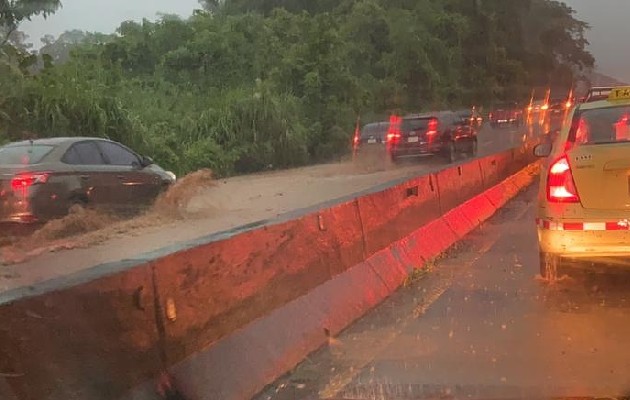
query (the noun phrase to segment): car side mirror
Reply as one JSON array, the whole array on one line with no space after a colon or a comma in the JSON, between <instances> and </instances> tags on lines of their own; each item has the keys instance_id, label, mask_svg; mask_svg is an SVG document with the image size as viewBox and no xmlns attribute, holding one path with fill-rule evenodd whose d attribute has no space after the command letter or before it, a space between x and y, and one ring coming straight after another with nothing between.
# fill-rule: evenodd
<instances>
[{"instance_id":1,"label":"car side mirror","mask_svg":"<svg viewBox=\"0 0 630 400\"><path fill-rule=\"evenodd\" d=\"M145 168L153 164L154 164L154 162L151 157L145 156L143 156L141 160L141 167Z\"/></svg>"},{"instance_id":2,"label":"car side mirror","mask_svg":"<svg viewBox=\"0 0 630 400\"><path fill-rule=\"evenodd\" d=\"M552 148L552 144L550 143L543 143L536 145L533 150L534 155L537 157L548 157L551 153Z\"/></svg>"}]
</instances>

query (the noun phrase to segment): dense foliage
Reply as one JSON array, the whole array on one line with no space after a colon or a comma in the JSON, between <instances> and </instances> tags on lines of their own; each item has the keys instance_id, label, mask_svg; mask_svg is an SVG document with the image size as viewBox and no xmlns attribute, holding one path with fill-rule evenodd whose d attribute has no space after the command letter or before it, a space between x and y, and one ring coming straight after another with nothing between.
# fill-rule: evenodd
<instances>
[{"instance_id":1,"label":"dense foliage","mask_svg":"<svg viewBox=\"0 0 630 400\"><path fill-rule=\"evenodd\" d=\"M569 86L578 72L593 65L593 58L585 50L584 25L563 2L544 0L206 0L188 21L166 15L156 22L123 22L114 36L68 32L58 39L46 37L39 57L34 59L27 50L9 41L0 54L0 133L5 141L18 139L28 131L40 136L59 135L105 136L125 143L179 173L209 166L221 175L297 165L329 159L346 151L357 115L366 120L385 118L390 112L489 103L501 99L527 96L531 86L562 82ZM52 1L41 12L47 12L58 2Z\"/></svg>"}]
</instances>

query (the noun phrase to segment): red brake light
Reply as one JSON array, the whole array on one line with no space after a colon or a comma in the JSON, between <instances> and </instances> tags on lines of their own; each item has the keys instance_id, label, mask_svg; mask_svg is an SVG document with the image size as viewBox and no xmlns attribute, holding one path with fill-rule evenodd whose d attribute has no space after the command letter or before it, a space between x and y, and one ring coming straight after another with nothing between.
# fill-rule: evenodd
<instances>
[{"instance_id":1,"label":"red brake light","mask_svg":"<svg viewBox=\"0 0 630 400\"><path fill-rule=\"evenodd\" d=\"M567 157L566 155L560 158L550 165L547 183L547 198L549 202L558 203L579 203L580 201Z\"/></svg>"},{"instance_id":2,"label":"red brake light","mask_svg":"<svg viewBox=\"0 0 630 400\"><path fill-rule=\"evenodd\" d=\"M433 135L437 133L439 122L437 119L433 118L434 119L429 120L428 126L427 135Z\"/></svg>"},{"instance_id":3,"label":"red brake light","mask_svg":"<svg viewBox=\"0 0 630 400\"><path fill-rule=\"evenodd\" d=\"M43 184L47 182L49 177L49 173L25 173L14 176L11 182L11 186L14 191L21 191L25 190L31 186L38 184Z\"/></svg>"},{"instance_id":4,"label":"red brake light","mask_svg":"<svg viewBox=\"0 0 630 400\"><path fill-rule=\"evenodd\" d=\"M387 142L391 142L399 140L401 136L401 132L402 118L393 114L390 118L390 122L388 131L387 136Z\"/></svg>"}]
</instances>

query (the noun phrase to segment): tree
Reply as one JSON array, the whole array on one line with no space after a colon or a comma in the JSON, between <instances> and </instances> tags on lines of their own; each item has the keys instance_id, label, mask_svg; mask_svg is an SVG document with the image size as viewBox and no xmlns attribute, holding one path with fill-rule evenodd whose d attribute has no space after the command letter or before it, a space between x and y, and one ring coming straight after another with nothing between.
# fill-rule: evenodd
<instances>
[{"instance_id":1,"label":"tree","mask_svg":"<svg viewBox=\"0 0 630 400\"><path fill-rule=\"evenodd\" d=\"M46 17L55 12L61 5L61 0L0 0L0 35L0 47L7 43L11 34L15 31L24 20L29 20L34 16L40 15Z\"/></svg>"},{"instance_id":2,"label":"tree","mask_svg":"<svg viewBox=\"0 0 630 400\"><path fill-rule=\"evenodd\" d=\"M58 64L67 62L70 58L71 51L81 45L100 45L108 43L114 40L116 36L97 33L86 32L79 30L65 31L57 38L51 35L46 35L40 40L43 44L39 51L40 55L49 55L51 62Z\"/></svg>"}]
</instances>

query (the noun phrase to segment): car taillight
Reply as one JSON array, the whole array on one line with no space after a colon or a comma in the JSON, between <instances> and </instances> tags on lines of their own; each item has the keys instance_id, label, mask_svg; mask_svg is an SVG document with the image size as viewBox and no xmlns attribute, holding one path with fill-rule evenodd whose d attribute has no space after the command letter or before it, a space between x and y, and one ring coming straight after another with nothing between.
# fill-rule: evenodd
<instances>
[{"instance_id":1,"label":"car taillight","mask_svg":"<svg viewBox=\"0 0 630 400\"><path fill-rule=\"evenodd\" d=\"M24 174L19 174L13 177L11 181L11 186L14 191L21 191L25 190L30 187L37 184L43 184L47 182L49 177L49 173L22 173Z\"/></svg>"},{"instance_id":2,"label":"car taillight","mask_svg":"<svg viewBox=\"0 0 630 400\"><path fill-rule=\"evenodd\" d=\"M429 120L428 126L427 135L431 136L437 134L439 123L437 119L433 118L434 119Z\"/></svg>"},{"instance_id":3,"label":"car taillight","mask_svg":"<svg viewBox=\"0 0 630 400\"><path fill-rule=\"evenodd\" d=\"M571 101L567 101L565 104L565 107L568 109L572 107L572 103Z\"/></svg>"},{"instance_id":4,"label":"car taillight","mask_svg":"<svg viewBox=\"0 0 630 400\"><path fill-rule=\"evenodd\" d=\"M390 130L387 135L387 140L388 142L392 142L396 141L400 139L401 135L399 131L391 130Z\"/></svg>"},{"instance_id":5,"label":"car taillight","mask_svg":"<svg viewBox=\"0 0 630 400\"><path fill-rule=\"evenodd\" d=\"M396 115L390 115L390 121L386 139L387 143L394 142L399 140L401 136L401 132L402 118Z\"/></svg>"},{"instance_id":6,"label":"car taillight","mask_svg":"<svg viewBox=\"0 0 630 400\"><path fill-rule=\"evenodd\" d=\"M541 108L543 110L547 110L549 109L549 105L548 104L544 104Z\"/></svg>"},{"instance_id":7,"label":"car taillight","mask_svg":"<svg viewBox=\"0 0 630 400\"><path fill-rule=\"evenodd\" d=\"M547 183L547 198L549 202L558 203L579 203L580 199L576 188L567 156L565 155L558 159L550 166Z\"/></svg>"}]
</instances>

